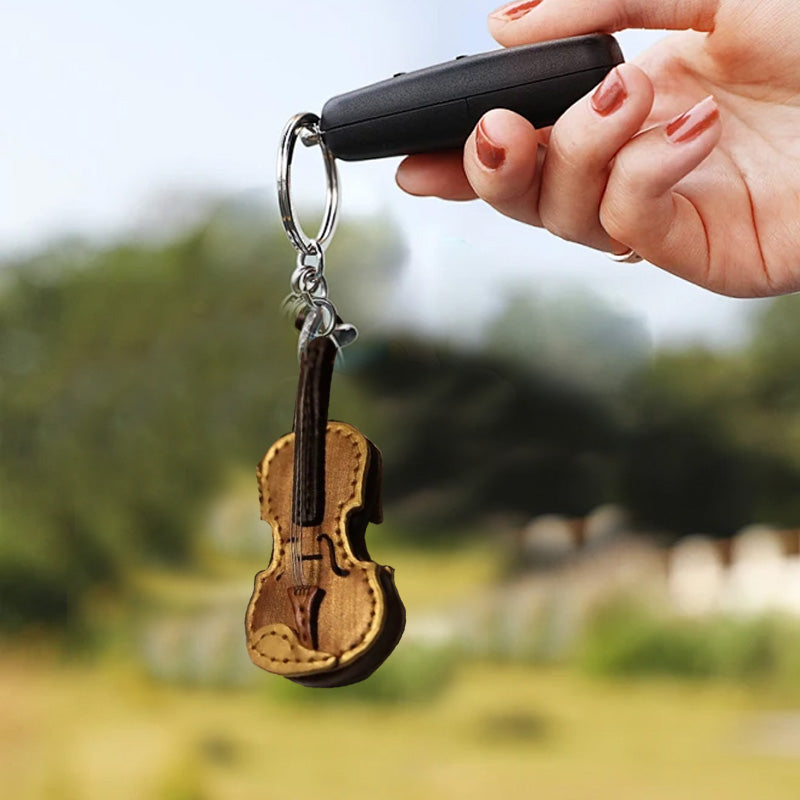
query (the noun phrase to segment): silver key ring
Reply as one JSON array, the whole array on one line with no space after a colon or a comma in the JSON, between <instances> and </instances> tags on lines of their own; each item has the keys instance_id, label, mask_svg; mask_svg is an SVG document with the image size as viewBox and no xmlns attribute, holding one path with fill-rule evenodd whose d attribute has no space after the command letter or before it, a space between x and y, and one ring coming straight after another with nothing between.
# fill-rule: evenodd
<instances>
[{"instance_id":1,"label":"silver key ring","mask_svg":"<svg viewBox=\"0 0 800 800\"><path fill-rule=\"evenodd\" d=\"M339 190L338 173L334 156L325 143L319 131L319 117L312 113L302 113L291 118L283 131L278 160L278 195L283 227L294 247L301 253L311 255L327 246L334 235L338 219L339 203ZM308 146L318 144L322 152L326 174L326 207L320 229L316 237L312 239L305 233L297 218L291 198L291 169L296 142L302 132L307 135L302 139Z\"/></svg>"}]
</instances>

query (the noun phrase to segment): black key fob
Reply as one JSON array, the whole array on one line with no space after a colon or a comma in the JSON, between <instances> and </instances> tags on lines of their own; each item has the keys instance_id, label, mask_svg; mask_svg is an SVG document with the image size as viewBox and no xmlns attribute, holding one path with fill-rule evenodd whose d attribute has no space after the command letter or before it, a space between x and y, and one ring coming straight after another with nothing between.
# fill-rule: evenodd
<instances>
[{"instance_id":1,"label":"black key fob","mask_svg":"<svg viewBox=\"0 0 800 800\"><path fill-rule=\"evenodd\" d=\"M354 161L462 147L468 136L483 114L493 108L507 108L524 116L537 128L552 125L567 108L594 88L613 67L624 60L619 44L612 36L596 34L506 49L477 55L460 57L452 61L410 73L402 73L392 78L330 99L323 108L320 125L321 133L334 156L340 159Z\"/></svg>"}]
</instances>

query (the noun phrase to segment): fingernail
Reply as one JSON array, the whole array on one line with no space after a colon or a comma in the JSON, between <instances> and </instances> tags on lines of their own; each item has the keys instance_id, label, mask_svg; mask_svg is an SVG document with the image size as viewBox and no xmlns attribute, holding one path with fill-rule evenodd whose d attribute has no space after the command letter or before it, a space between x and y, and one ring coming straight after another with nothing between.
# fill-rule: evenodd
<instances>
[{"instance_id":1,"label":"fingernail","mask_svg":"<svg viewBox=\"0 0 800 800\"><path fill-rule=\"evenodd\" d=\"M686 112L666 124L665 131L667 138L674 143L685 143L696 139L713 125L719 117L719 111L713 96L708 96Z\"/></svg>"},{"instance_id":2,"label":"fingernail","mask_svg":"<svg viewBox=\"0 0 800 800\"><path fill-rule=\"evenodd\" d=\"M476 136L475 138L477 154L480 161L486 169L495 170L497 169L505 162L506 150L493 142L486 129L486 119L485 117L480 120L476 129Z\"/></svg>"},{"instance_id":3,"label":"fingernail","mask_svg":"<svg viewBox=\"0 0 800 800\"><path fill-rule=\"evenodd\" d=\"M542 0L528 0L525 2L520 2L511 2L501 7L490 14L490 17L506 21L510 21L518 19L522 17L542 2Z\"/></svg>"},{"instance_id":4,"label":"fingernail","mask_svg":"<svg viewBox=\"0 0 800 800\"><path fill-rule=\"evenodd\" d=\"M591 100L592 107L596 112L602 116L607 116L621 107L627 96L627 91L616 66L605 78L592 95Z\"/></svg>"}]
</instances>

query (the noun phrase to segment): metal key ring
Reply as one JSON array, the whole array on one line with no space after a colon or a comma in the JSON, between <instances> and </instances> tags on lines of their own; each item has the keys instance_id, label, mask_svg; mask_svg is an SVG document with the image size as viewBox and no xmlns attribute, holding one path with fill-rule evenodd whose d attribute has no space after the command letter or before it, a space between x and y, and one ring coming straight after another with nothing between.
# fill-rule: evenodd
<instances>
[{"instance_id":1,"label":"metal key ring","mask_svg":"<svg viewBox=\"0 0 800 800\"><path fill-rule=\"evenodd\" d=\"M312 113L302 113L291 118L283 131L278 160L278 194L283 226L291 242L297 250L310 256L316 251L315 244L321 249L325 248L332 238L336 228L339 206L338 173L334 157L320 134L319 127L319 117ZM310 144L318 144L322 152L326 174L326 209L317 237L312 239L305 233L297 218L291 198L291 169L296 141L304 131L310 134L305 140Z\"/></svg>"}]
</instances>

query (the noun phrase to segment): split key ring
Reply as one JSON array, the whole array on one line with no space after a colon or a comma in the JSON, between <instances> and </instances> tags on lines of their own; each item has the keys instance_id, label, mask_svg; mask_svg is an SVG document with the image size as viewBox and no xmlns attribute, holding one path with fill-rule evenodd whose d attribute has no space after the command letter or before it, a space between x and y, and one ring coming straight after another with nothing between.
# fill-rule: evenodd
<instances>
[{"instance_id":1,"label":"split key ring","mask_svg":"<svg viewBox=\"0 0 800 800\"><path fill-rule=\"evenodd\" d=\"M329 244L335 232L338 219L339 203L339 189L338 172L334 156L320 134L319 117L312 113L302 113L292 117L287 124L282 135L278 159L278 195L282 224L292 244L298 252L307 256L312 256L321 251ZM298 220L291 196L291 170L296 142L304 133L303 140L307 145L319 144L324 160L326 176L326 207L322 222L317 236L313 239L306 234Z\"/></svg>"}]
</instances>

